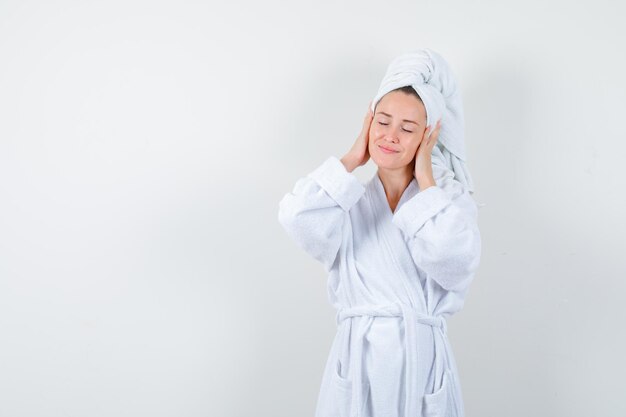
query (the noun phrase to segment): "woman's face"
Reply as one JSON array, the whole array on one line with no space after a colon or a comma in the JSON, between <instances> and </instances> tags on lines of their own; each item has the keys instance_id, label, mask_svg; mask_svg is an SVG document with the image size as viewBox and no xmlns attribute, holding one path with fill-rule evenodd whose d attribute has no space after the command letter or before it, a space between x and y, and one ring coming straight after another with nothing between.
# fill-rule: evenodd
<instances>
[{"instance_id":1,"label":"woman's face","mask_svg":"<svg viewBox=\"0 0 626 417\"><path fill-rule=\"evenodd\" d=\"M423 137L426 126L426 111L422 102L415 96L399 91L392 91L384 96L377 104L369 133L368 149L371 159L380 167L391 169L400 168L412 163L415 157L417 149ZM389 148L392 152L386 151L382 148Z\"/></svg>"}]
</instances>

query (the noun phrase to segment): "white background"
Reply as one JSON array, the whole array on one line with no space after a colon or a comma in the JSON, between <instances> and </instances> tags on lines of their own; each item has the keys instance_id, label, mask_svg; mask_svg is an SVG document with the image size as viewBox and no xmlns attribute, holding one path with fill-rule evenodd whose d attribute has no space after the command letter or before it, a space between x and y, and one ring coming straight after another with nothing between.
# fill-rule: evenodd
<instances>
[{"instance_id":1,"label":"white background","mask_svg":"<svg viewBox=\"0 0 626 417\"><path fill-rule=\"evenodd\" d=\"M624 6L614 1L369 2L365 1L268 2L136 1L0 1L0 417L168 416L287 417L313 415L323 368L335 330L334 311L326 299L326 276L321 265L297 248L277 222L278 200L329 155L340 157L351 147L390 59L418 47L430 47L446 58L457 76L465 107L468 164L475 182L483 244L482 262L462 311L449 320L450 339L458 363L467 417L625 415L624 383L626 340L623 329L626 288L625 159L626 70ZM365 182L376 171L372 161L354 173Z\"/></svg>"}]
</instances>

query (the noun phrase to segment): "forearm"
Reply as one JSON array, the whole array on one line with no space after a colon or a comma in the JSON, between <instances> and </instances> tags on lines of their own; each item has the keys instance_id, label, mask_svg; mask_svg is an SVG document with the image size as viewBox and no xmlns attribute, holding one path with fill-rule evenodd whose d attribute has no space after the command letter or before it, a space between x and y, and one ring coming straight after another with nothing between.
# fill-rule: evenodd
<instances>
[{"instance_id":1,"label":"forearm","mask_svg":"<svg viewBox=\"0 0 626 417\"><path fill-rule=\"evenodd\" d=\"M408 200L395 212L392 220L394 224L400 228L408 238L407 243L415 264L425 271L429 276L445 289L459 288L469 283L480 261L481 240L477 222L477 205L467 190L454 197L444 190L453 188L444 182L438 187L431 187Z\"/></svg>"},{"instance_id":2,"label":"forearm","mask_svg":"<svg viewBox=\"0 0 626 417\"><path fill-rule=\"evenodd\" d=\"M364 186L351 174L346 173L344 168L339 160L333 156L326 159L324 163L308 174L297 181L292 191L287 192L279 202L278 221L298 245L315 258L323 263L328 271L331 267L341 243L342 239L341 231L346 214L358 201L365 191Z\"/></svg>"}]
</instances>

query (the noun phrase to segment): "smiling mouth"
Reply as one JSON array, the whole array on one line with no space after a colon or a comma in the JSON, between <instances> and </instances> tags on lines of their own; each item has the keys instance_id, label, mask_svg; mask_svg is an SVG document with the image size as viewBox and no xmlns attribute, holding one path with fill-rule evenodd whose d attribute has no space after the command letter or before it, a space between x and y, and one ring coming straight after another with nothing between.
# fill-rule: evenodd
<instances>
[{"instance_id":1,"label":"smiling mouth","mask_svg":"<svg viewBox=\"0 0 626 417\"><path fill-rule=\"evenodd\" d=\"M387 152L388 153L395 153L399 152L385 147L381 145L379 145L379 148L383 149L382 150Z\"/></svg>"}]
</instances>

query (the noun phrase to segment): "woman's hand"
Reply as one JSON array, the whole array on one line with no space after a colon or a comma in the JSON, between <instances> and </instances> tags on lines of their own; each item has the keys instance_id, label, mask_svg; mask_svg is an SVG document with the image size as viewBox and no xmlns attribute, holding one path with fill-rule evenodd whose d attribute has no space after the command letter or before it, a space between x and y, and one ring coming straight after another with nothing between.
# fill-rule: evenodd
<instances>
[{"instance_id":1,"label":"woman's hand","mask_svg":"<svg viewBox=\"0 0 626 417\"><path fill-rule=\"evenodd\" d=\"M373 118L373 113L371 109L371 101L370 101L367 112L364 118L362 130L352 147L348 152L341 160L348 172L352 172L356 168L365 164L370 158L368 147L370 126Z\"/></svg>"},{"instance_id":2,"label":"woman's hand","mask_svg":"<svg viewBox=\"0 0 626 417\"><path fill-rule=\"evenodd\" d=\"M416 152L414 175L418 182L420 189L424 189L432 185L436 185L433 175L432 168L431 152L437 140L441 125L441 120L439 120L436 125L435 129L431 131L431 126L428 126L424 133L422 140Z\"/></svg>"}]
</instances>

